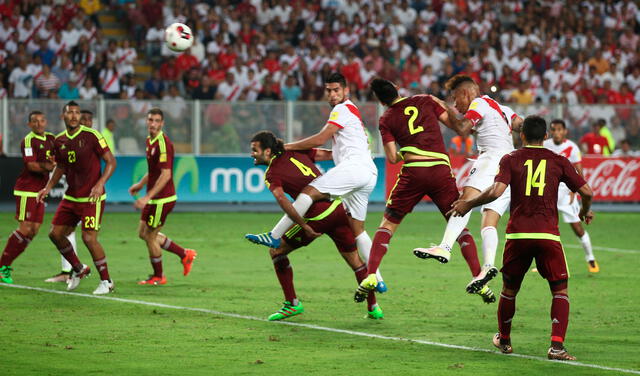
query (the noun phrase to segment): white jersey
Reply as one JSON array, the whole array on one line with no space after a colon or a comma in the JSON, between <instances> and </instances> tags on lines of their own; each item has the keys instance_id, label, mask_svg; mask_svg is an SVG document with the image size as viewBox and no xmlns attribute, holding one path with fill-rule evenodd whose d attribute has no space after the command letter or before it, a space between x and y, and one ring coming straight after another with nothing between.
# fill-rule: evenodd
<instances>
[{"instance_id":1,"label":"white jersey","mask_svg":"<svg viewBox=\"0 0 640 376\"><path fill-rule=\"evenodd\" d=\"M327 124L332 124L340 128L332 138L332 155L336 166L342 162L348 160L360 161L364 163L373 165L371 154L369 149L368 138L358 108L348 99L332 108Z\"/></svg>"},{"instance_id":2,"label":"white jersey","mask_svg":"<svg viewBox=\"0 0 640 376\"><path fill-rule=\"evenodd\" d=\"M499 104L494 100L488 96L484 96L476 98L472 101L464 117L470 120L473 124L473 129L476 133L476 141L479 152L492 152L506 154L514 150L513 140L511 133L511 123L517 114L510 108Z\"/></svg>"},{"instance_id":3,"label":"white jersey","mask_svg":"<svg viewBox=\"0 0 640 376\"><path fill-rule=\"evenodd\" d=\"M544 141L543 146L548 149L556 153L565 157L573 164L581 163L582 159L580 149L577 144L572 141L567 139L557 146L552 139L548 139ZM558 191L560 196L569 194L569 190L565 183L561 182Z\"/></svg>"}]
</instances>

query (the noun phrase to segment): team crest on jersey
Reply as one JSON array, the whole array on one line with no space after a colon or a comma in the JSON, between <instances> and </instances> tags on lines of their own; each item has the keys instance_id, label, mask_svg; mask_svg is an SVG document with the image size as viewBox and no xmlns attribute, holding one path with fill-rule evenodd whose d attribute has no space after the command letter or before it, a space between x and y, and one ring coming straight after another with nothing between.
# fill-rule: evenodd
<instances>
[{"instance_id":1,"label":"team crest on jersey","mask_svg":"<svg viewBox=\"0 0 640 376\"><path fill-rule=\"evenodd\" d=\"M150 155L154 155L156 149L154 146L151 150Z\"/></svg>"},{"instance_id":2,"label":"team crest on jersey","mask_svg":"<svg viewBox=\"0 0 640 376\"><path fill-rule=\"evenodd\" d=\"M474 168L472 168L469 174L469 176L473 175L476 171L476 170L475 166Z\"/></svg>"},{"instance_id":3,"label":"team crest on jersey","mask_svg":"<svg viewBox=\"0 0 640 376\"><path fill-rule=\"evenodd\" d=\"M39 147L41 148L39 149L41 149L45 148L44 147L43 143L42 145L41 143Z\"/></svg>"},{"instance_id":4,"label":"team crest on jersey","mask_svg":"<svg viewBox=\"0 0 640 376\"><path fill-rule=\"evenodd\" d=\"M338 119L339 113L336 111L334 111L330 113L329 120L332 120L333 121Z\"/></svg>"},{"instance_id":5,"label":"team crest on jersey","mask_svg":"<svg viewBox=\"0 0 640 376\"><path fill-rule=\"evenodd\" d=\"M478 102L472 102L469 107L469 110L473 110L477 108L478 106Z\"/></svg>"}]
</instances>

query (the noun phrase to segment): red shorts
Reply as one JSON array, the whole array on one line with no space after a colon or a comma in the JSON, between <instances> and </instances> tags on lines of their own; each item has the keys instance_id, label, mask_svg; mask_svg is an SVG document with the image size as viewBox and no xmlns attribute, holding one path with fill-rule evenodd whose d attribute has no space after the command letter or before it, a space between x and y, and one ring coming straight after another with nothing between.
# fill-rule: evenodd
<instances>
[{"instance_id":1,"label":"red shorts","mask_svg":"<svg viewBox=\"0 0 640 376\"><path fill-rule=\"evenodd\" d=\"M388 220L393 223L399 224L406 215L422 200L425 195L428 195L437 206L444 216L451 208L452 203L459 198L459 193L457 188L455 179L452 174L451 169L448 165L436 165L429 167L411 167L403 166L399 174L395 185L391 192L387 201L384 217Z\"/></svg>"},{"instance_id":2,"label":"red shorts","mask_svg":"<svg viewBox=\"0 0 640 376\"><path fill-rule=\"evenodd\" d=\"M171 201L171 202L155 204L148 204L143 208L141 216L141 221L145 222L149 228L156 228L160 227L164 225L167 217L174 207L175 207L176 201Z\"/></svg>"},{"instance_id":3,"label":"red shorts","mask_svg":"<svg viewBox=\"0 0 640 376\"><path fill-rule=\"evenodd\" d=\"M506 242L503 257L503 265L501 272L505 275L507 280L521 280L528 271L534 258L538 271L541 276L551 282L565 280L569 278L569 274L562 245L560 241L545 239L507 239Z\"/></svg>"},{"instance_id":4,"label":"red shorts","mask_svg":"<svg viewBox=\"0 0 640 376\"><path fill-rule=\"evenodd\" d=\"M354 252L357 248L356 241L343 205L337 201L331 202L321 201L314 204L307 213L308 223L314 231L321 233L325 233L332 239L338 250L342 253ZM311 243L314 239L307 236L303 230L296 224L283 236L284 240L294 249L306 246ZM332 210L332 204L336 206Z\"/></svg>"},{"instance_id":5,"label":"red shorts","mask_svg":"<svg viewBox=\"0 0 640 376\"><path fill-rule=\"evenodd\" d=\"M52 222L53 225L76 227L80 221L82 230L99 230L104 210L104 200L96 202L77 202L63 199L60 203L57 209Z\"/></svg>"},{"instance_id":6,"label":"red shorts","mask_svg":"<svg viewBox=\"0 0 640 376\"><path fill-rule=\"evenodd\" d=\"M24 195L16 195L16 214L15 219L21 222L24 221L38 223L42 224L45 210L45 204L37 202L37 197L32 197Z\"/></svg>"}]
</instances>

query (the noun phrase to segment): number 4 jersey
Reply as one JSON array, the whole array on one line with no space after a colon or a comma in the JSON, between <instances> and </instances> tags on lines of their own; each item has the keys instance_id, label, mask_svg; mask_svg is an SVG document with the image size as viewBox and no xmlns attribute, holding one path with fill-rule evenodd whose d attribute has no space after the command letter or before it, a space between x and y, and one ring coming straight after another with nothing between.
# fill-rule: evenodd
<instances>
[{"instance_id":1,"label":"number 4 jersey","mask_svg":"<svg viewBox=\"0 0 640 376\"><path fill-rule=\"evenodd\" d=\"M586 184L585 180L579 175L568 159L541 146L527 146L503 156L500 162L500 170L494 181L510 185L511 191L511 214L507 229L507 238L517 238L538 239L550 235L559 235L557 205L559 183L564 182L571 191L575 192Z\"/></svg>"},{"instance_id":2,"label":"number 4 jersey","mask_svg":"<svg viewBox=\"0 0 640 376\"><path fill-rule=\"evenodd\" d=\"M286 151L271 160L265 174L265 182L268 188L273 191L277 187L282 187L284 192L294 199L299 195L303 188L313 181L317 177L322 175L314 163L316 151L313 149L304 151Z\"/></svg>"}]
</instances>

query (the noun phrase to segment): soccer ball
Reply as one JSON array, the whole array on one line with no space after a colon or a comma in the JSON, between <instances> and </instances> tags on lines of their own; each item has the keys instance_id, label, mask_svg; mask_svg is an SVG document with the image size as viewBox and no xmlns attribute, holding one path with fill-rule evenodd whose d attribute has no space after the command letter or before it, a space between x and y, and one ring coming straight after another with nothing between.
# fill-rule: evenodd
<instances>
[{"instance_id":1,"label":"soccer ball","mask_svg":"<svg viewBox=\"0 0 640 376\"><path fill-rule=\"evenodd\" d=\"M165 29L165 43L169 49L175 52L181 52L191 47L194 41L191 29L188 26L181 23L174 23Z\"/></svg>"}]
</instances>

